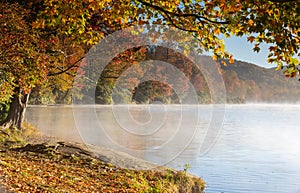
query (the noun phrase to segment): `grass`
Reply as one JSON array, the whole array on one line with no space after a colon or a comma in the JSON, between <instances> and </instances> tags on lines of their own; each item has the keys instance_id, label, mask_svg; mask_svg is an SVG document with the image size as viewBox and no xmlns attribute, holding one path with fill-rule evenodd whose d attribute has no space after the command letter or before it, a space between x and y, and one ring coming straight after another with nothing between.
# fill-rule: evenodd
<instances>
[{"instance_id":1,"label":"grass","mask_svg":"<svg viewBox=\"0 0 300 193\"><path fill-rule=\"evenodd\" d=\"M53 146L45 144L31 144L28 140L40 135L36 131L36 130L28 125L25 125L25 131L11 130L1 130L0 135L1 146L0 153L0 184L4 185L6 188L15 192L121 192L137 192L141 193L146 192L156 193L165 192L176 192L180 193L195 192L204 192L205 182L200 178L194 177L187 174L187 167L182 171L176 171L169 169L164 171L146 170L130 170L117 167L113 165L91 157L78 155L59 151Z\"/></svg>"}]
</instances>

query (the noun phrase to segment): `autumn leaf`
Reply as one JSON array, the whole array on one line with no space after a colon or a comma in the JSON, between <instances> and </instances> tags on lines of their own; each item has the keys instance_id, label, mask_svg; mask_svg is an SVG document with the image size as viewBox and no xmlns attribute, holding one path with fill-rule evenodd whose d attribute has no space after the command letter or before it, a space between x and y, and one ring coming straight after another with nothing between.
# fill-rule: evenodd
<instances>
[{"instance_id":1,"label":"autumn leaf","mask_svg":"<svg viewBox=\"0 0 300 193\"><path fill-rule=\"evenodd\" d=\"M231 64L235 62L234 61L233 55L230 54L229 59L229 61Z\"/></svg>"},{"instance_id":2,"label":"autumn leaf","mask_svg":"<svg viewBox=\"0 0 300 193\"><path fill-rule=\"evenodd\" d=\"M254 41L255 37L253 36L251 36L246 39L251 43Z\"/></svg>"},{"instance_id":3,"label":"autumn leaf","mask_svg":"<svg viewBox=\"0 0 300 193\"><path fill-rule=\"evenodd\" d=\"M221 61L221 63L225 66L227 66L227 63L225 61Z\"/></svg>"},{"instance_id":4,"label":"autumn leaf","mask_svg":"<svg viewBox=\"0 0 300 193\"><path fill-rule=\"evenodd\" d=\"M253 26L254 22L252 19L249 19L248 21L248 25L251 26Z\"/></svg>"}]
</instances>

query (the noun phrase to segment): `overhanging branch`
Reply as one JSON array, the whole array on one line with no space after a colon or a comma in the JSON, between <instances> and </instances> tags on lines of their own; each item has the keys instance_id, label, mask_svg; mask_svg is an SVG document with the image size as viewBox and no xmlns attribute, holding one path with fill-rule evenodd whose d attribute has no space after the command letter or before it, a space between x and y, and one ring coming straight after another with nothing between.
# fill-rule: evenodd
<instances>
[{"instance_id":1,"label":"overhanging branch","mask_svg":"<svg viewBox=\"0 0 300 193\"><path fill-rule=\"evenodd\" d=\"M183 17L193 17L199 20L201 23L205 21L208 22L218 24L229 24L229 22L227 21L215 21L203 16L197 14L191 13L181 13L171 12L157 5L154 5L148 2L146 2L142 0L136 0L146 6L150 7L156 10L163 12L168 18L168 20L170 16ZM172 22L171 20L170 22Z\"/></svg>"},{"instance_id":2,"label":"overhanging branch","mask_svg":"<svg viewBox=\"0 0 300 193\"><path fill-rule=\"evenodd\" d=\"M269 1L277 3L281 3L290 2L296 2L299 0L269 0Z\"/></svg>"}]
</instances>

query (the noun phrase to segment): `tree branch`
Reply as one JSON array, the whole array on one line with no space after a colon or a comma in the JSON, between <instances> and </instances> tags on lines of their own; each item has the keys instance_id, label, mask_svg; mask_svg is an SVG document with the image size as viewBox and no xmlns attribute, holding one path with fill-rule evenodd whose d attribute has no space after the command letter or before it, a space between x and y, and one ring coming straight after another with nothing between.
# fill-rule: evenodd
<instances>
[{"instance_id":1,"label":"tree branch","mask_svg":"<svg viewBox=\"0 0 300 193\"><path fill-rule=\"evenodd\" d=\"M56 76L67 72L71 69L75 67L80 67L76 64L79 63L83 58L84 60L84 56L80 58L75 62L71 65L66 68L67 69L62 70L59 72L48 73L47 76Z\"/></svg>"},{"instance_id":2,"label":"tree branch","mask_svg":"<svg viewBox=\"0 0 300 193\"><path fill-rule=\"evenodd\" d=\"M146 6L147 6L160 11L164 13L168 16L169 19L170 15L178 17L193 17L197 19L202 23L204 20L211 23L220 24L229 24L229 22L227 21L214 21L210 19L200 15L192 13L181 13L183 14L171 12L159 6L151 4L151 3L146 2L142 0L136 0L139 2Z\"/></svg>"},{"instance_id":3,"label":"tree branch","mask_svg":"<svg viewBox=\"0 0 300 193\"><path fill-rule=\"evenodd\" d=\"M198 32L195 30L186 29L182 27L181 27L174 23L174 22L170 15L166 14L165 14L173 26L178 29L189 32Z\"/></svg>"},{"instance_id":4,"label":"tree branch","mask_svg":"<svg viewBox=\"0 0 300 193\"><path fill-rule=\"evenodd\" d=\"M297 2L297 0L268 0L275 3L279 3L292 2Z\"/></svg>"}]
</instances>

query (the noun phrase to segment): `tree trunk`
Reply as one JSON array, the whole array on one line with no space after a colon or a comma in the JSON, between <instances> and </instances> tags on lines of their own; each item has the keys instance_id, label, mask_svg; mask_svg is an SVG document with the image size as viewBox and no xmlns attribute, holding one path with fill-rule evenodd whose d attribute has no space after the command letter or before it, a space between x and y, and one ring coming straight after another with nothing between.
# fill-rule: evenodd
<instances>
[{"instance_id":1,"label":"tree trunk","mask_svg":"<svg viewBox=\"0 0 300 193\"><path fill-rule=\"evenodd\" d=\"M20 88L16 88L15 93L12 97L7 117L5 119L1 124L3 127L8 128L15 127L19 129L21 129L22 124L24 120L27 103L29 98L29 94L21 94Z\"/></svg>"}]
</instances>

